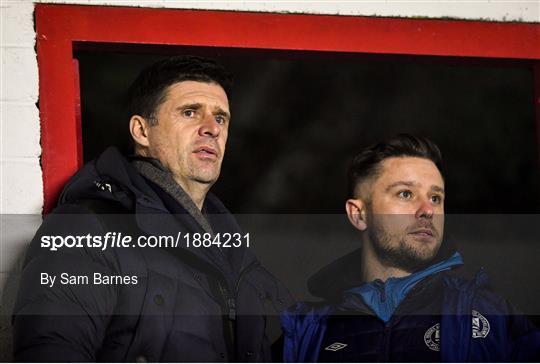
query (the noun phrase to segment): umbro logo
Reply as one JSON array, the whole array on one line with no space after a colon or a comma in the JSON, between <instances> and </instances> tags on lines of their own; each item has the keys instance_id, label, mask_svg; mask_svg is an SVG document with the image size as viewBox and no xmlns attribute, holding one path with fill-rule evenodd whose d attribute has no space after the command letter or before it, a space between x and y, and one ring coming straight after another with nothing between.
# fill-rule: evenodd
<instances>
[{"instance_id":1,"label":"umbro logo","mask_svg":"<svg viewBox=\"0 0 540 364\"><path fill-rule=\"evenodd\" d=\"M346 347L348 345L342 343L336 342L326 347L325 350L330 351L334 351L334 352L342 349Z\"/></svg>"}]
</instances>

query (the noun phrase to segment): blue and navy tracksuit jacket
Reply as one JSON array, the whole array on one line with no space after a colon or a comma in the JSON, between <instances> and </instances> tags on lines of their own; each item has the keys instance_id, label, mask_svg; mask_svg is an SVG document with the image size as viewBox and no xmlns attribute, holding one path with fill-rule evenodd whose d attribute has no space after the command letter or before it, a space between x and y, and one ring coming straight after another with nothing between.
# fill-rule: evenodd
<instances>
[{"instance_id":1,"label":"blue and navy tracksuit jacket","mask_svg":"<svg viewBox=\"0 0 540 364\"><path fill-rule=\"evenodd\" d=\"M283 361L288 362L368 362L383 361L504 362L538 361L540 357L540 332L522 315L515 311L509 303L489 288L486 273L482 270L470 281L454 276L450 270L463 263L458 253L454 253L450 258L404 278L391 278L385 282L377 281L344 290L339 302L315 304L300 303L281 316L284 333Z\"/></svg>"}]
</instances>

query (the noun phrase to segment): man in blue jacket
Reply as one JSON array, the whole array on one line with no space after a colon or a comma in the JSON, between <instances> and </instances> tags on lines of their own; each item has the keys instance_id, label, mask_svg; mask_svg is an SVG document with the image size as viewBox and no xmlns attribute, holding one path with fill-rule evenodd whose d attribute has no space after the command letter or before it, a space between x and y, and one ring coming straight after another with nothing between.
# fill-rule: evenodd
<instances>
[{"instance_id":1,"label":"man in blue jacket","mask_svg":"<svg viewBox=\"0 0 540 364\"><path fill-rule=\"evenodd\" d=\"M325 302L317 304L300 303L281 317L284 333L284 362L403 362L534 361L540 359L540 333L525 317L516 312L506 301L489 289L485 272L480 271L474 280L468 281L455 275L454 269L464 263L460 255L447 241L443 245L445 189L441 154L437 146L427 139L408 135L399 135L391 139L369 147L355 157L349 171L350 197L346 202L346 210L350 223L360 232L361 248L322 269L307 283L313 295L325 298Z\"/></svg>"}]
</instances>

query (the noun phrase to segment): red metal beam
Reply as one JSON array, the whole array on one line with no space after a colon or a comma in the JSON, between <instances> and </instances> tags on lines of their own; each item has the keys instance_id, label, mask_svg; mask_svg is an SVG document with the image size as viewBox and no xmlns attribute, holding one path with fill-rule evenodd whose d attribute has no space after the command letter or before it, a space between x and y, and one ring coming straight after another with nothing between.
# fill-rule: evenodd
<instances>
[{"instance_id":1,"label":"red metal beam","mask_svg":"<svg viewBox=\"0 0 540 364\"><path fill-rule=\"evenodd\" d=\"M540 59L540 26L532 24L462 21L305 15L212 11L204 11L113 7L65 6L37 4L37 19L43 19L38 33L49 38L86 41L232 47L377 53L477 57L491 57L533 59Z\"/></svg>"},{"instance_id":2,"label":"red metal beam","mask_svg":"<svg viewBox=\"0 0 540 364\"><path fill-rule=\"evenodd\" d=\"M77 141L81 139L76 114L77 92L74 87L77 80L72 61L73 42L210 46L261 49L301 50L432 56L470 57L510 59L540 60L540 24L530 24L462 21L284 14L115 7L36 4L37 47L40 83L40 112L42 128L42 164L45 200L44 213L51 209L64 183L78 168L82 159Z\"/></svg>"},{"instance_id":3,"label":"red metal beam","mask_svg":"<svg viewBox=\"0 0 540 364\"><path fill-rule=\"evenodd\" d=\"M57 197L66 181L79 167L77 124L75 114L75 97L71 42L59 40L50 40L43 38L37 42L37 48L39 71L39 104L41 124L41 145L42 149L41 160L44 190L44 213L48 212L56 202Z\"/></svg>"}]
</instances>

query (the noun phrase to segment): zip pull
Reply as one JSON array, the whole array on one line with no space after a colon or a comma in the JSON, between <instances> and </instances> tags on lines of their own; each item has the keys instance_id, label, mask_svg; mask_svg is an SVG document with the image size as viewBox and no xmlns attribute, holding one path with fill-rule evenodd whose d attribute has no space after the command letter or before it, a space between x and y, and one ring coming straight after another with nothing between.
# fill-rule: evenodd
<instances>
[{"instance_id":1,"label":"zip pull","mask_svg":"<svg viewBox=\"0 0 540 364\"><path fill-rule=\"evenodd\" d=\"M106 191L106 190L110 193L112 193L112 188L111 184L96 180L95 182L94 180L94 185L99 189L102 191Z\"/></svg>"},{"instance_id":2,"label":"zip pull","mask_svg":"<svg viewBox=\"0 0 540 364\"><path fill-rule=\"evenodd\" d=\"M220 286L221 290L225 300L226 305L228 309L228 316L229 320L233 321L236 320L236 305L235 298L232 296L227 288L221 285Z\"/></svg>"},{"instance_id":3,"label":"zip pull","mask_svg":"<svg viewBox=\"0 0 540 364\"><path fill-rule=\"evenodd\" d=\"M229 315L229 320L233 320L232 321L236 320L236 313L235 300L234 298L230 298L228 299Z\"/></svg>"},{"instance_id":4,"label":"zip pull","mask_svg":"<svg viewBox=\"0 0 540 364\"><path fill-rule=\"evenodd\" d=\"M381 291L381 302L386 302L387 297L385 296L387 296L385 287L383 284Z\"/></svg>"},{"instance_id":5,"label":"zip pull","mask_svg":"<svg viewBox=\"0 0 540 364\"><path fill-rule=\"evenodd\" d=\"M379 279L377 279L373 281L373 283L374 287L378 290L380 295L381 301L383 304L386 300L386 287L385 282Z\"/></svg>"}]
</instances>

